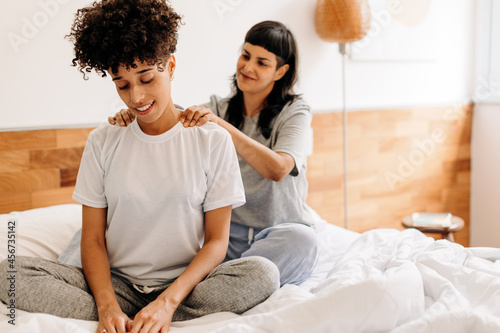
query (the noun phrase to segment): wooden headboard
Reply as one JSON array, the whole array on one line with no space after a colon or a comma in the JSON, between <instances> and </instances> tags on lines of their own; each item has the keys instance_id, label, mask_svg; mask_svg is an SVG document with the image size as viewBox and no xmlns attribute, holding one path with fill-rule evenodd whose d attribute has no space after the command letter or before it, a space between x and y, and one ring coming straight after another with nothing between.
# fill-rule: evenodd
<instances>
[{"instance_id":1,"label":"wooden headboard","mask_svg":"<svg viewBox=\"0 0 500 333\"><path fill-rule=\"evenodd\" d=\"M455 234L456 241L468 247L469 239L470 146L473 105L443 107L348 112L348 197L350 229L360 232L379 227L396 228L401 229L401 218L415 211L449 211L465 220L466 224L464 230ZM88 135L93 128L10 132L0 132L0 213L74 202L71 198L82 153ZM308 159L309 192L307 202L329 223L344 226L342 147L342 113L327 113L315 113L313 119L314 141L313 154Z\"/></svg>"},{"instance_id":2,"label":"wooden headboard","mask_svg":"<svg viewBox=\"0 0 500 333\"><path fill-rule=\"evenodd\" d=\"M82 154L88 135L92 129L88 128L85 129L67 129L12 132L0 132L0 213L5 213L16 210L23 210L65 203L75 203L71 198Z\"/></svg>"}]
</instances>

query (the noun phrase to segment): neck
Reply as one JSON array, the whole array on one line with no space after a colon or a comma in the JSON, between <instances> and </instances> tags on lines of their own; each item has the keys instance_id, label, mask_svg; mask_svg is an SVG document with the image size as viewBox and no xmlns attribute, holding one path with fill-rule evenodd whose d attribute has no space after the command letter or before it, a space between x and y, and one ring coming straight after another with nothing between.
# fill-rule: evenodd
<instances>
[{"instance_id":1,"label":"neck","mask_svg":"<svg viewBox=\"0 0 500 333\"><path fill-rule=\"evenodd\" d=\"M245 109L245 116L252 117L260 113L263 108L265 107L266 101L269 95L272 91L274 87L274 83L269 85L266 89L258 92L253 93L249 92L243 92L243 97Z\"/></svg>"},{"instance_id":2,"label":"neck","mask_svg":"<svg viewBox=\"0 0 500 333\"><path fill-rule=\"evenodd\" d=\"M141 122L138 118L138 123L141 129L145 134L150 135L158 135L162 134L166 132L175 126L180 119L181 113L175 106L171 100L165 109L158 119L150 123Z\"/></svg>"},{"instance_id":3,"label":"neck","mask_svg":"<svg viewBox=\"0 0 500 333\"><path fill-rule=\"evenodd\" d=\"M252 117L260 113L260 111L264 108L268 94L269 93L259 94L254 94L243 92L243 98L245 110L244 111L246 116L251 117Z\"/></svg>"},{"instance_id":4,"label":"neck","mask_svg":"<svg viewBox=\"0 0 500 333\"><path fill-rule=\"evenodd\" d=\"M260 112L263 108L263 104L264 100L253 100L244 96L244 106L245 110L244 111L246 116L251 117L252 117L260 113Z\"/></svg>"}]
</instances>

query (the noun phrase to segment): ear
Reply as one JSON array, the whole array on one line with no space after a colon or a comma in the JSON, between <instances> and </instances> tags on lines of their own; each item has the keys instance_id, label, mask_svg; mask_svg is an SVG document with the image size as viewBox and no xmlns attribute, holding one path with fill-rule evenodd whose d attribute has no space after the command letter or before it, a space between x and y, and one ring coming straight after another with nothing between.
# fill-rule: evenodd
<instances>
[{"instance_id":1,"label":"ear","mask_svg":"<svg viewBox=\"0 0 500 333\"><path fill-rule=\"evenodd\" d=\"M174 55L172 53L168 59L167 60L165 68L166 66L166 68L169 73L169 74L171 78L174 74L176 66L176 59Z\"/></svg>"},{"instance_id":2,"label":"ear","mask_svg":"<svg viewBox=\"0 0 500 333\"><path fill-rule=\"evenodd\" d=\"M274 81L277 81L281 79L286 73L289 69L289 65L288 64L284 64L286 65L281 66L276 72L275 76Z\"/></svg>"}]
</instances>

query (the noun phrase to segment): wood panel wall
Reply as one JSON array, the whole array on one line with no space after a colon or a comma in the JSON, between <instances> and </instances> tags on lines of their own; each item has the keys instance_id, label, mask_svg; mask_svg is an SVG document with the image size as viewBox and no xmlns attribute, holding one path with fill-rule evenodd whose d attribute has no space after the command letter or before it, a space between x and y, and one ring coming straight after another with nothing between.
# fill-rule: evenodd
<instances>
[{"instance_id":1,"label":"wood panel wall","mask_svg":"<svg viewBox=\"0 0 500 333\"><path fill-rule=\"evenodd\" d=\"M12 211L43 207L56 204L75 203L71 198L74 187L83 149L88 135L92 129L69 129L11 132L0 132L0 213L6 213Z\"/></svg>"},{"instance_id":2,"label":"wood panel wall","mask_svg":"<svg viewBox=\"0 0 500 333\"><path fill-rule=\"evenodd\" d=\"M415 211L449 211L463 218L467 224L464 230L455 234L456 241L468 247L469 239L470 146L470 145L472 105L448 107L348 112L348 212L350 229L361 232L375 228L393 228L402 229L401 218ZM71 198L82 153L88 135L92 128L11 132L0 132L0 213L74 202ZM308 159L308 173L309 187L308 204L330 223L343 226L344 220L343 196L342 113L324 113L313 116L314 142L313 154Z\"/></svg>"},{"instance_id":3,"label":"wood panel wall","mask_svg":"<svg viewBox=\"0 0 500 333\"><path fill-rule=\"evenodd\" d=\"M349 229L360 232L376 228L393 228L402 229L401 218L416 211L437 212L450 212L464 219L466 228L454 234L456 242L465 246L469 245L470 152L472 105L444 107L348 112L348 167L347 177ZM314 150L308 161L309 193L307 202L327 221L340 226L344 225L342 134L342 114L338 113L314 114L313 120L314 136Z\"/></svg>"}]
</instances>

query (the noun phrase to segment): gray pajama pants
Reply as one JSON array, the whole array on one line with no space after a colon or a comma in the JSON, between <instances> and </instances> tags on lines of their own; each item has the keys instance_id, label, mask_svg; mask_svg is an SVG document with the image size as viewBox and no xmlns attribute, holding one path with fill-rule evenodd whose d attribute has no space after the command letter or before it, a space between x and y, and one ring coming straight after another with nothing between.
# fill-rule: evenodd
<instances>
[{"instance_id":1,"label":"gray pajama pants","mask_svg":"<svg viewBox=\"0 0 500 333\"><path fill-rule=\"evenodd\" d=\"M198 284L187 298L178 308L174 314L173 321L181 321L195 318L212 313L228 311L240 314L262 302L279 288L279 272L276 266L269 260L261 257L247 257L226 262L214 268L204 280ZM16 257L16 293L15 300L17 309L33 312L47 313L62 317L98 321L98 314L96 305L81 268L37 258L25 257ZM124 278L112 273L112 283L120 306L123 312L131 318L138 312L162 293L164 289L145 294L136 290L130 282ZM6 303L10 301L8 297L9 282L5 276L8 269L8 261L3 261L0 265L0 300Z\"/></svg>"}]
</instances>

